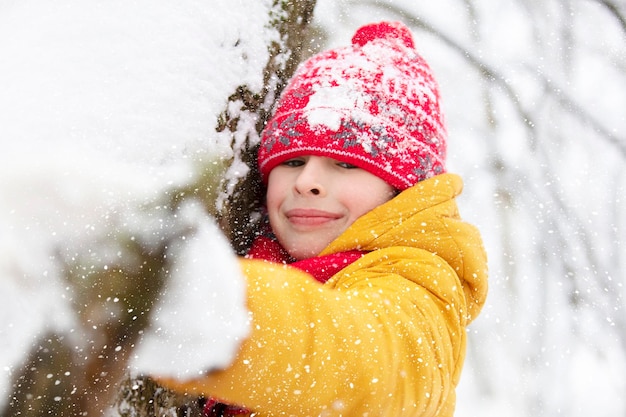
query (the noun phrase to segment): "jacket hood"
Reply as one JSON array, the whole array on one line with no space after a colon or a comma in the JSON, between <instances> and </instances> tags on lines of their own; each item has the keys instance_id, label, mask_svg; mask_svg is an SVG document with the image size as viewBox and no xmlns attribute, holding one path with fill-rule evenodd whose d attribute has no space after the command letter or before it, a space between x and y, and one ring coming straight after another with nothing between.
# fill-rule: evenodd
<instances>
[{"instance_id":1,"label":"jacket hood","mask_svg":"<svg viewBox=\"0 0 626 417\"><path fill-rule=\"evenodd\" d=\"M358 219L339 237L325 248L321 255L357 249L369 252L393 246L419 248L435 254L445 260L455 271L463 286L468 308L468 322L477 316L485 301L487 290L487 258L479 231L472 225L461 220L455 198L462 192L463 182L458 175L447 173L420 182Z\"/></svg>"}]
</instances>

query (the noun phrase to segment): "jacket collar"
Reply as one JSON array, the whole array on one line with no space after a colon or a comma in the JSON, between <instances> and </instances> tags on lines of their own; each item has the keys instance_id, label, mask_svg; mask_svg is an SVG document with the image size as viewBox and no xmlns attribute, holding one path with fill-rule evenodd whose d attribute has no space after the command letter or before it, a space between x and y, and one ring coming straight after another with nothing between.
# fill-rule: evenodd
<instances>
[{"instance_id":1,"label":"jacket collar","mask_svg":"<svg viewBox=\"0 0 626 417\"><path fill-rule=\"evenodd\" d=\"M461 178L457 175L448 173L439 175L423 181L404 191L388 202L376 208L355 221L346 231L322 251L320 255L357 249L365 251L371 251L392 246L399 246L420 247L420 240L427 236L441 238L441 234L450 232L441 229L440 218L459 218L458 210L454 198L461 193L463 184Z\"/></svg>"}]
</instances>

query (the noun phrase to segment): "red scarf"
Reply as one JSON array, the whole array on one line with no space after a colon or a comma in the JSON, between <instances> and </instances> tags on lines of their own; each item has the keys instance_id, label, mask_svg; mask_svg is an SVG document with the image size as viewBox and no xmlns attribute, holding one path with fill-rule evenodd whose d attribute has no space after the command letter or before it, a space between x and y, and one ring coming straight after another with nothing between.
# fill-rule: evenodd
<instances>
[{"instance_id":1,"label":"red scarf","mask_svg":"<svg viewBox=\"0 0 626 417\"><path fill-rule=\"evenodd\" d=\"M344 268L363 256L365 252L355 250L336 253L304 259L297 261L290 257L289 255L272 234L267 233L256 238L247 256L253 259L261 259L279 263L286 263L310 274L319 282L324 283L331 277Z\"/></svg>"}]
</instances>

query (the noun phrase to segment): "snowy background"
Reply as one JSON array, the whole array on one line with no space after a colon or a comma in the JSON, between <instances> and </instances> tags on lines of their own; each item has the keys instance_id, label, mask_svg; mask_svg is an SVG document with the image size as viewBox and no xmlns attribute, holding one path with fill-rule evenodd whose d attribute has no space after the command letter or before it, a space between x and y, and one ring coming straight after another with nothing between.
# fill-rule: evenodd
<instances>
[{"instance_id":1,"label":"snowy background","mask_svg":"<svg viewBox=\"0 0 626 417\"><path fill-rule=\"evenodd\" d=\"M350 1L318 0L310 49L314 51L348 43L354 30L364 23L386 19L401 19L413 29L419 50L432 66L441 86L449 132L449 169L464 176L466 187L460 203L462 214L483 231L490 260L490 296L482 314L471 327L468 357L460 389L456 416L626 416L626 334L624 241L626 222L626 2L615 0L530 0ZM197 230L191 244L180 245L178 280L189 274L198 280L184 283L195 291L210 287L216 303L227 298L230 316L214 320L216 327L234 320L232 344L220 346L223 362L246 329L241 291L231 261L216 242L213 226L193 202L174 217L155 224L153 214L168 191L195 181L208 164L231 157L229 138L215 132L217 120L233 90L242 83L261 89L267 43L278 36L266 27L270 1L212 1L177 0L86 1L0 0L0 233L0 391L6 399L10 374L39 333L47 328L68 332L77 325L62 274L61 263L84 250L86 242L105 241L112 225L146 244L179 234L186 226ZM206 269L197 251L206 243L222 262L218 272L233 278L231 287L214 274L184 273ZM119 253L106 245L96 262L102 269ZM238 165L224 174L229 177L245 174L246 168ZM195 364L160 364L190 370ZM163 322L162 331L178 327ZM173 302L180 302L180 295L170 293Z\"/></svg>"}]
</instances>

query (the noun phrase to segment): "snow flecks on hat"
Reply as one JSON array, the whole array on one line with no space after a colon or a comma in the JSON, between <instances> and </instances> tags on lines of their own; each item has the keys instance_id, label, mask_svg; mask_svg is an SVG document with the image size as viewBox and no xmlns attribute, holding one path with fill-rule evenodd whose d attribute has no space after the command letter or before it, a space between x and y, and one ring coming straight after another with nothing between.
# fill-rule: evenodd
<instances>
[{"instance_id":1,"label":"snow flecks on hat","mask_svg":"<svg viewBox=\"0 0 626 417\"><path fill-rule=\"evenodd\" d=\"M326 51L312 57L301 64L283 93L274 113L262 135L259 153L259 167L265 182L274 167L288 159L306 155L326 156L353 164L378 176L399 190L405 189L420 181L445 171L446 143L446 131L440 107L439 89L429 66L414 48L414 42L410 30L401 22L382 22L364 26L357 30L350 46Z\"/></svg>"}]
</instances>

